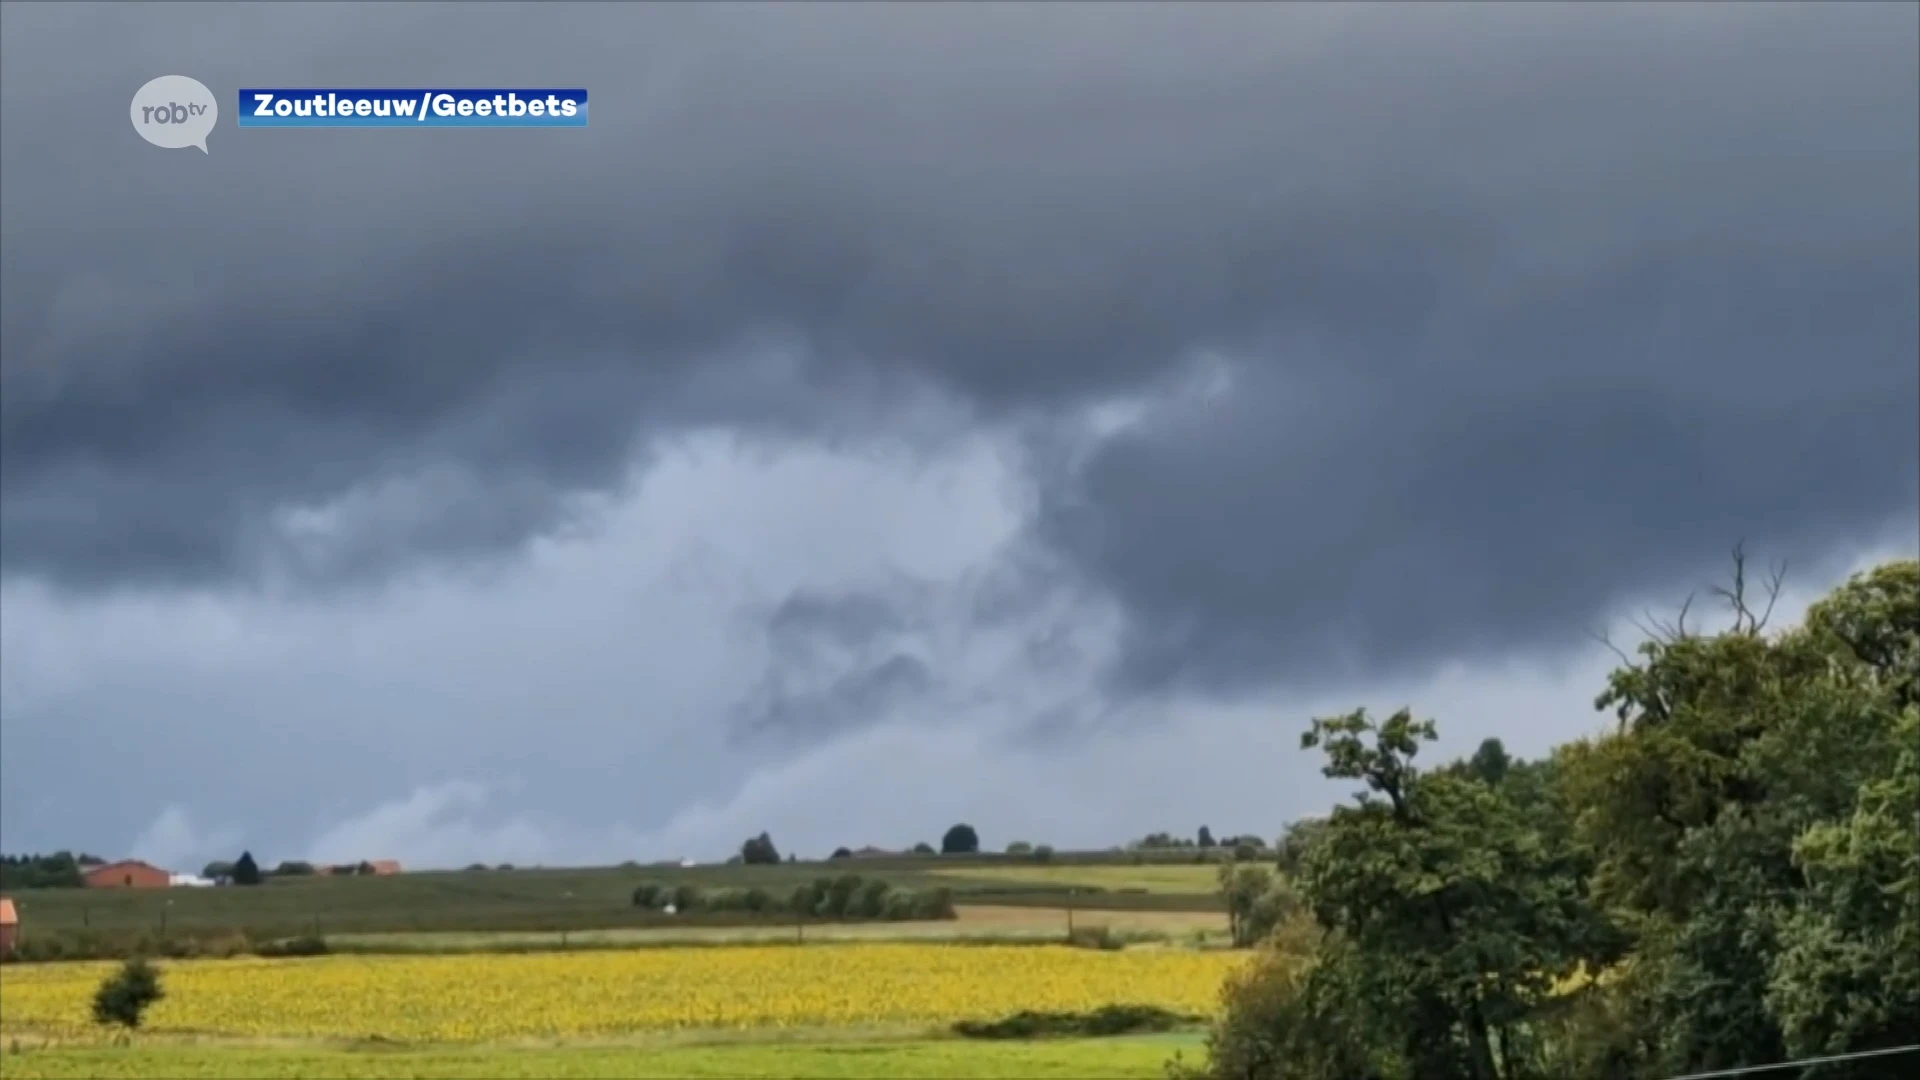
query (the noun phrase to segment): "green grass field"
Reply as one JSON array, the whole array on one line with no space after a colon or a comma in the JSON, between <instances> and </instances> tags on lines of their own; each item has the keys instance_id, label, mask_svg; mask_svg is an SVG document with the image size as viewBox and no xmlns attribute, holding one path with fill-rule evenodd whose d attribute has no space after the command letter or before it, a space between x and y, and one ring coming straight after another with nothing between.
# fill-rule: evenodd
<instances>
[{"instance_id":1,"label":"green grass field","mask_svg":"<svg viewBox=\"0 0 1920 1080\"><path fill-rule=\"evenodd\" d=\"M686 882L709 888L764 888L782 897L800 883L849 872L907 889L949 888L963 904L1059 908L1068 904L1082 910L1147 911L1218 911L1221 903L1212 890L1210 866L1101 865L1075 858L1049 867L1000 857L915 857L752 866L641 867L559 870L417 872L388 877L326 877L271 879L259 887L146 890L96 889L29 890L14 894L24 936L83 932L176 935L236 932L259 938L346 934L481 931L572 931L744 923L740 914L668 915L631 906L633 887L646 881L671 886Z\"/></svg>"},{"instance_id":2,"label":"green grass field","mask_svg":"<svg viewBox=\"0 0 1920 1080\"><path fill-rule=\"evenodd\" d=\"M704 1078L757 1076L807 1078L1158 1078L1176 1051L1191 1060L1202 1053L1197 1035L1031 1042L989 1042L949 1039L874 1042L770 1043L745 1042L698 1046L608 1046L461 1048L391 1048L259 1043L166 1043L138 1036L130 1046L107 1048L40 1048L9 1050L0 1057L0 1074L12 1080L179 1077L479 1078L592 1077Z\"/></svg>"},{"instance_id":3,"label":"green grass field","mask_svg":"<svg viewBox=\"0 0 1920 1080\"><path fill-rule=\"evenodd\" d=\"M1051 941L1065 937L1071 925L1083 929L1103 927L1122 939L1137 942L1158 941L1186 945L1225 941L1229 930L1224 913L1175 911L1076 911L1028 906L961 905L956 919L924 922L828 924L797 928L791 925L645 927L574 931L485 931L354 933L328 935L327 942L335 952L412 953L508 952L568 949L633 948L794 942L804 943L914 941L1005 943Z\"/></svg>"},{"instance_id":4,"label":"green grass field","mask_svg":"<svg viewBox=\"0 0 1920 1080\"><path fill-rule=\"evenodd\" d=\"M988 866L959 869L933 869L930 874L947 879L962 879L971 884L1011 883L1047 886L1055 888L1090 887L1116 892L1122 890L1138 890L1153 894L1184 895L1207 894L1217 887L1217 866L1189 865L1036 865Z\"/></svg>"}]
</instances>

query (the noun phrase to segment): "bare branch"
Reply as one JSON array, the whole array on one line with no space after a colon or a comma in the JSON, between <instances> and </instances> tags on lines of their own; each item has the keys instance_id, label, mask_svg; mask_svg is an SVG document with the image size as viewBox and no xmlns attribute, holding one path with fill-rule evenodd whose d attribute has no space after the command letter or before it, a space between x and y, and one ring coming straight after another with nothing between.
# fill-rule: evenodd
<instances>
[{"instance_id":1,"label":"bare branch","mask_svg":"<svg viewBox=\"0 0 1920 1080\"><path fill-rule=\"evenodd\" d=\"M1713 593L1727 601L1734 614L1732 633L1750 633L1757 629L1755 617L1746 603L1745 592L1746 587L1744 546L1742 542L1735 544L1732 553L1733 568L1731 586L1713 586Z\"/></svg>"},{"instance_id":2,"label":"bare branch","mask_svg":"<svg viewBox=\"0 0 1920 1080\"><path fill-rule=\"evenodd\" d=\"M1626 666L1631 667L1635 664L1630 656L1616 646L1610 639L1610 635L1604 630L1594 631L1590 630L1588 635L1612 652Z\"/></svg>"},{"instance_id":3,"label":"bare branch","mask_svg":"<svg viewBox=\"0 0 1920 1080\"><path fill-rule=\"evenodd\" d=\"M1767 594L1767 603L1755 626L1756 631L1764 627L1769 619L1782 590L1787 568L1786 560L1770 565L1769 575L1764 587Z\"/></svg>"}]
</instances>

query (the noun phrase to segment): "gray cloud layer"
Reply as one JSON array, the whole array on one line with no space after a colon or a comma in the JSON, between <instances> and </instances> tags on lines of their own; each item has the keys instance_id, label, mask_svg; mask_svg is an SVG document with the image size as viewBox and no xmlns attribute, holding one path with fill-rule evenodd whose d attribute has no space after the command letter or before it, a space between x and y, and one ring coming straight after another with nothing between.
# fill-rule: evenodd
<instances>
[{"instance_id":1,"label":"gray cloud layer","mask_svg":"<svg viewBox=\"0 0 1920 1080\"><path fill-rule=\"evenodd\" d=\"M1920 266L1917 13L1911 5L1312 7L535 7L96 7L7 5L0 271L0 551L5 571L83 590L253 582L272 569L316 585L382 577L423 560L502 555L575 520L579 496L614 489L657 439L709 425L810 439L914 438L920 406L1028 435L1033 516L1024 542L1130 616L1120 676L1132 686L1222 688L1284 676L1375 670L1577 635L1614 595L1669 583L1743 535L1761 550L1811 558L1915 515ZM586 132L216 131L209 156L153 151L115 122L134 86L175 68L229 96L241 84L580 84L594 94ZM888 651L797 697L772 690L764 708L822 725L938 683L921 657ZM1086 407L1131 402L1134 422L1070 461L1042 452Z\"/></svg>"}]
</instances>

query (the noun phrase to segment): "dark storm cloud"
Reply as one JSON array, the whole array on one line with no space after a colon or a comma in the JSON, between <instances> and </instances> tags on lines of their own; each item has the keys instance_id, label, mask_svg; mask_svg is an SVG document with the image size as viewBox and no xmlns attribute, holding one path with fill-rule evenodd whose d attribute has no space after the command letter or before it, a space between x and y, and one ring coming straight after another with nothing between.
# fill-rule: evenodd
<instances>
[{"instance_id":1,"label":"dark storm cloud","mask_svg":"<svg viewBox=\"0 0 1920 1080\"><path fill-rule=\"evenodd\" d=\"M776 739L811 742L878 723L937 688L937 679L923 659L904 653L896 653L876 662L856 664L817 689L792 689L781 674L764 680L747 703L736 712L733 736L740 741L771 736Z\"/></svg>"},{"instance_id":2,"label":"dark storm cloud","mask_svg":"<svg viewBox=\"0 0 1920 1080\"><path fill-rule=\"evenodd\" d=\"M843 403L933 388L981 415L1045 427L1072 406L1141 392L1210 363L1229 373L1225 390L1156 409L1085 462L1039 470L1038 542L1131 614L1134 680L1229 679L1523 643L1580 626L1613 594L1660 584L1743 534L1757 550L1817 551L1915 512L1916 312L1916 9L1908 5L1312 7L581 7L147 9L7 6L6 10L0 430L0 543L6 569L88 586L241 575L286 545L284 514L372 485L429 486L441 501L364 497L319 561L368 574L411 557L511 547L565 517L568 494L614 485L644 439L700 422L855 435L880 421ZM209 157L147 148L119 120L133 87L175 68L230 96L239 84L585 84L594 116L586 132L215 131Z\"/></svg>"}]
</instances>

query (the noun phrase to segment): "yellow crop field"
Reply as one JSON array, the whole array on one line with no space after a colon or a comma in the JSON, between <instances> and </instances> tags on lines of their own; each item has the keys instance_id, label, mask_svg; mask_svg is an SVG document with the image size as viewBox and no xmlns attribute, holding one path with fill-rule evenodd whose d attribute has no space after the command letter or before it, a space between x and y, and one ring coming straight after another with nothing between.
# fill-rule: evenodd
<instances>
[{"instance_id":1,"label":"yellow crop field","mask_svg":"<svg viewBox=\"0 0 1920 1080\"><path fill-rule=\"evenodd\" d=\"M882 944L793 947L727 947L507 955L381 956L160 962L166 997L149 1011L143 1029L163 1033L309 1038L383 1038L407 1041L462 1042L526 1038L551 1039L693 1029L768 1029L876 1025L927 1025L999 1017L1022 1009L1082 1011L1113 1003L1139 1003L1200 1015L1213 1013L1224 976L1245 957L1178 950L1098 951L1061 947ZM0 972L0 1031L34 1031L61 1039L103 1038L89 1019L90 996L112 964L12 965Z\"/></svg>"}]
</instances>

